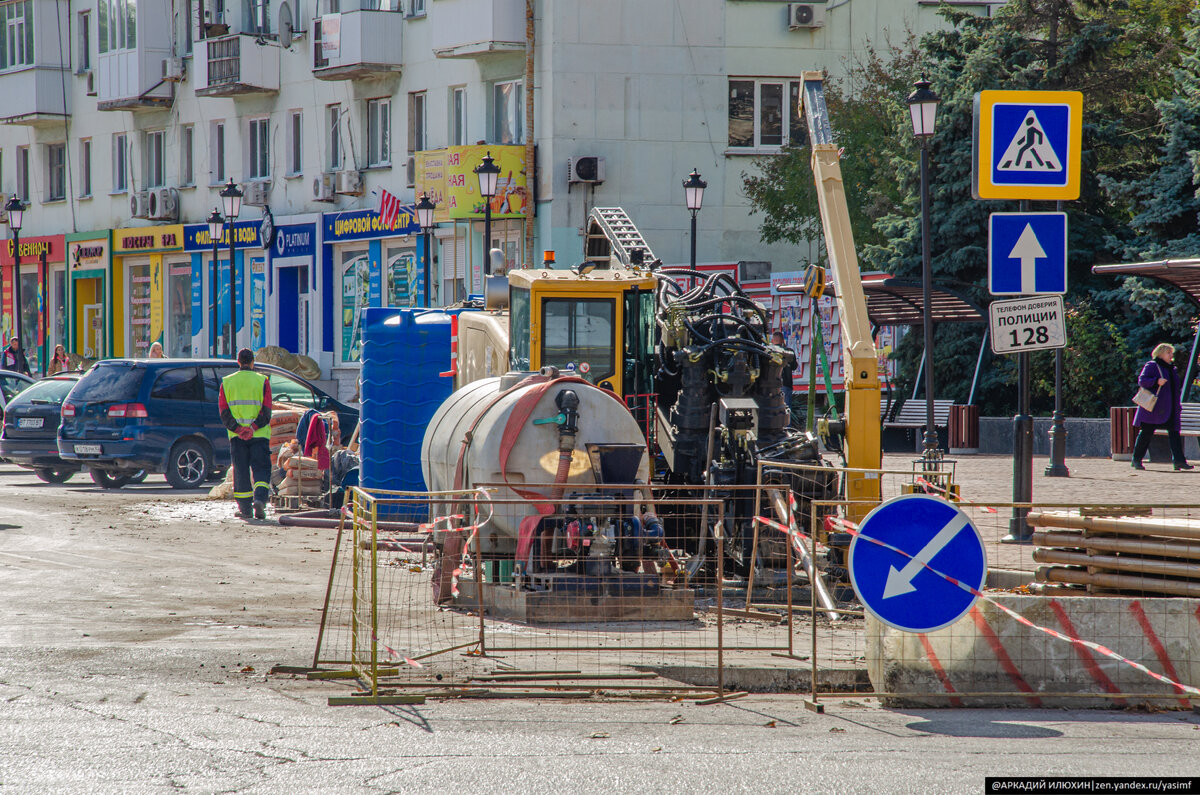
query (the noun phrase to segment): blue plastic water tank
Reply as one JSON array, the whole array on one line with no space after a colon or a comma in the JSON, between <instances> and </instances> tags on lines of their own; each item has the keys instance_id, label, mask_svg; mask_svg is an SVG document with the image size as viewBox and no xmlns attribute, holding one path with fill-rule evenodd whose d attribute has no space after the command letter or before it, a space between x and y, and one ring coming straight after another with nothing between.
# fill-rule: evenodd
<instances>
[{"instance_id":1,"label":"blue plastic water tank","mask_svg":"<svg viewBox=\"0 0 1200 795\"><path fill-rule=\"evenodd\" d=\"M426 490L420 462L422 442L427 424L443 401L452 394L454 378L438 375L450 369L451 317L463 309L369 308L364 310L363 327L360 455L360 480L363 488L402 491L422 491Z\"/></svg>"}]
</instances>

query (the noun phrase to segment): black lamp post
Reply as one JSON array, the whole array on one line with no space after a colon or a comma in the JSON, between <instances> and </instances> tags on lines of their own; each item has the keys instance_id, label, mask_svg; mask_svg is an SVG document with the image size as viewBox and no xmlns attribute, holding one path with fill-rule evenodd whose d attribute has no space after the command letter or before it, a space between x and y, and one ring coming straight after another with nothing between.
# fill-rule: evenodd
<instances>
[{"instance_id":1,"label":"black lamp post","mask_svg":"<svg viewBox=\"0 0 1200 795\"><path fill-rule=\"evenodd\" d=\"M431 232L434 225L434 213L437 205L430 200L427 194L423 192L415 208L418 222L424 235L424 253L423 260L424 282L423 296L424 300L423 307L429 309L431 290L430 286L431 270Z\"/></svg>"},{"instance_id":2,"label":"black lamp post","mask_svg":"<svg viewBox=\"0 0 1200 795\"><path fill-rule=\"evenodd\" d=\"M210 282L211 304L211 331L210 354L214 359L217 355L218 325L218 311L217 306L219 261L218 256L218 245L225 221L215 206L207 220L212 248L212 270Z\"/></svg>"},{"instance_id":3,"label":"black lamp post","mask_svg":"<svg viewBox=\"0 0 1200 795\"><path fill-rule=\"evenodd\" d=\"M237 280L235 251L236 245L236 220L240 212L243 193L230 176L225 188L220 192L225 218L228 224L229 232L231 312L231 337L232 343L230 349L231 356L236 358L238 347L238 294L241 286Z\"/></svg>"},{"instance_id":4,"label":"black lamp post","mask_svg":"<svg viewBox=\"0 0 1200 795\"><path fill-rule=\"evenodd\" d=\"M14 331L19 340L19 344L23 348L25 341L21 332L20 295L20 233L23 223L23 214L26 207L15 194L5 204L9 226L13 236L13 256L14 260L13 281L13 305ZM0 275L0 295L2 295L2 275Z\"/></svg>"},{"instance_id":5,"label":"black lamp post","mask_svg":"<svg viewBox=\"0 0 1200 795\"><path fill-rule=\"evenodd\" d=\"M924 373L926 400L926 425L923 443L923 465L926 470L934 469L939 455L934 413L933 344L933 325L931 301L932 278L931 273L931 244L929 178L929 142L934 134L938 99L937 95L930 89L930 83L922 73L921 79L914 83L914 90L906 99L910 111L913 133L920 145L920 168L922 255L923 331L925 346L925 362Z\"/></svg>"},{"instance_id":6,"label":"black lamp post","mask_svg":"<svg viewBox=\"0 0 1200 795\"><path fill-rule=\"evenodd\" d=\"M686 207L691 212L691 234L690 257L691 268L695 270L697 262L697 215L702 206L703 196L707 183L701 179L699 172L694 168L688 178L683 181Z\"/></svg>"},{"instance_id":7,"label":"black lamp post","mask_svg":"<svg viewBox=\"0 0 1200 795\"><path fill-rule=\"evenodd\" d=\"M484 275L491 275L490 251L491 245L491 200L496 193L500 167L496 165L489 151L483 159L481 164L474 169L479 180L480 192L485 202L484 263Z\"/></svg>"}]
</instances>

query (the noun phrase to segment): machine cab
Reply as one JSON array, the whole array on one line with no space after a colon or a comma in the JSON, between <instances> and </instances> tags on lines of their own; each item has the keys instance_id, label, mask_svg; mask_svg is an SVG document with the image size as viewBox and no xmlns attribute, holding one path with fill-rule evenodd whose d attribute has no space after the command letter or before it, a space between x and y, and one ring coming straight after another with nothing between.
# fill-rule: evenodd
<instances>
[{"instance_id":1,"label":"machine cab","mask_svg":"<svg viewBox=\"0 0 1200 795\"><path fill-rule=\"evenodd\" d=\"M509 271L510 369L526 371L553 365L564 373L573 373L624 398L652 392L652 374L655 331L655 278L647 272L632 270L594 270L582 275L572 271L534 269Z\"/></svg>"}]
</instances>

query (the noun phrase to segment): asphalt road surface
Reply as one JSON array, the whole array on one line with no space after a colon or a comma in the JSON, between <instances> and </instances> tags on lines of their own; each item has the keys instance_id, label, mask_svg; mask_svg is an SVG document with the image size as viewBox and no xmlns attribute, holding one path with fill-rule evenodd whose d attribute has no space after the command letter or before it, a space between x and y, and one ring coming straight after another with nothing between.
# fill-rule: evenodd
<instances>
[{"instance_id":1,"label":"asphalt road surface","mask_svg":"<svg viewBox=\"0 0 1200 795\"><path fill-rule=\"evenodd\" d=\"M1188 775L1199 773L1200 717L1193 713L1038 710L886 710L869 699L831 701L824 716L807 711L799 696L755 696L718 706L655 702L537 701L435 701L415 707L328 707L326 698L345 693L345 686L268 673L274 664L303 665L311 659L334 533L236 521L232 504L205 501L202 492L176 492L158 476L139 486L106 493L81 475L62 487L46 485L24 470L0 464L0 788L15 792L620 792L983 792L985 775Z\"/></svg>"}]
</instances>

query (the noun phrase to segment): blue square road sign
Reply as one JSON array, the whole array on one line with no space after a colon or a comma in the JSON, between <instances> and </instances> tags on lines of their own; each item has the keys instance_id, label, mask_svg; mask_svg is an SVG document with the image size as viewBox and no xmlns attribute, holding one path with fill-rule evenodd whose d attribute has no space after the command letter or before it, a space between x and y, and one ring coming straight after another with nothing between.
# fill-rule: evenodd
<instances>
[{"instance_id":1,"label":"blue square road sign","mask_svg":"<svg viewBox=\"0 0 1200 795\"><path fill-rule=\"evenodd\" d=\"M1061 294L1067 291L1067 213L992 213L989 220L988 271L989 292L993 295L1022 295Z\"/></svg>"}]
</instances>

